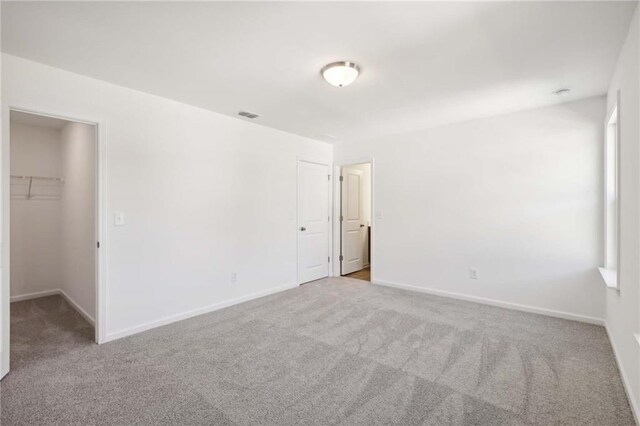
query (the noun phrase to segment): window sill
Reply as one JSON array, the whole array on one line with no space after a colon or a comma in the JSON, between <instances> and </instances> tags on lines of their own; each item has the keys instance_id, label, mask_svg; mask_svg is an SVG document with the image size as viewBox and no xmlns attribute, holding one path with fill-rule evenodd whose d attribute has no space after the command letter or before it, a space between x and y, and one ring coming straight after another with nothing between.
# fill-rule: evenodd
<instances>
[{"instance_id":1,"label":"window sill","mask_svg":"<svg viewBox=\"0 0 640 426\"><path fill-rule=\"evenodd\" d=\"M602 268L598 268L604 282L608 288L614 289L618 289L617 270L604 268L600 267Z\"/></svg>"}]
</instances>

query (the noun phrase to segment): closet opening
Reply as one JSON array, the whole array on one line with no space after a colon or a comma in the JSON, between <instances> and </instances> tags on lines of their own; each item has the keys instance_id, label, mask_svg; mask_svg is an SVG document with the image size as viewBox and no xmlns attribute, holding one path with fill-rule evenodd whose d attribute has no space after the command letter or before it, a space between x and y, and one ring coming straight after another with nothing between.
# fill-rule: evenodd
<instances>
[{"instance_id":1,"label":"closet opening","mask_svg":"<svg viewBox=\"0 0 640 426\"><path fill-rule=\"evenodd\" d=\"M10 114L9 130L10 142L9 168L10 172L9 223L10 348L12 368L20 367L44 356L49 357L96 341L95 322L97 307L97 125L13 110Z\"/></svg>"}]
</instances>

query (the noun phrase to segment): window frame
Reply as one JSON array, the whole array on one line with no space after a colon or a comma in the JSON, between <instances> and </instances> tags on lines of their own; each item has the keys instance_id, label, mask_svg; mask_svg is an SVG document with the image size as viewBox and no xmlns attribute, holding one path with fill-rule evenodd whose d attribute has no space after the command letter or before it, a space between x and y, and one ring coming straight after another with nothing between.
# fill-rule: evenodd
<instances>
[{"instance_id":1,"label":"window frame","mask_svg":"<svg viewBox=\"0 0 640 426\"><path fill-rule=\"evenodd\" d=\"M604 124L603 165L604 169L603 178L603 207L604 247L603 266L599 269L607 287L620 291L620 256L621 252L620 211L621 200L620 181L621 142L620 109L620 93L618 92L614 103L607 112ZM614 219L613 226L611 222L612 214ZM611 193L613 185L613 201Z\"/></svg>"}]
</instances>

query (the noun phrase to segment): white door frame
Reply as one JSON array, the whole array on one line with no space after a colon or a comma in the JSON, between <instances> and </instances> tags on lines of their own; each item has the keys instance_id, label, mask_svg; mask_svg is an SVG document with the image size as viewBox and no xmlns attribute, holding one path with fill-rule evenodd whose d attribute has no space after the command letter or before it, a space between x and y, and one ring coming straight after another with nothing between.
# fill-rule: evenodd
<instances>
[{"instance_id":1,"label":"white door frame","mask_svg":"<svg viewBox=\"0 0 640 426\"><path fill-rule=\"evenodd\" d=\"M10 317L10 206L11 201L10 192L10 111L16 111L56 118L95 126L96 152L95 158L96 178L95 222L96 242L100 241L100 249L96 249L95 286L95 343L104 343L106 339L107 276L106 269L107 263L106 196L106 123L102 120L83 117L73 112L63 111L31 105L13 105L2 104L2 145L1 149L2 157L2 203L1 220L2 239L0 243L1 251L1 278L0 307L2 327L0 331L0 349L2 356L0 363L0 378L9 371Z\"/></svg>"},{"instance_id":2,"label":"white door frame","mask_svg":"<svg viewBox=\"0 0 640 426\"><path fill-rule=\"evenodd\" d=\"M369 261L370 265L371 279L371 283L375 283L375 271L376 267L375 256L375 250L376 218L375 210L377 197L376 196L375 161L374 157L359 158L336 162L334 163L333 178L334 187L333 194L333 202L334 206L333 215L333 237L332 276L341 276L339 255L341 254L341 227L339 221L341 210L340 176L342 167L360 164L371 164L371 236L370 240L371 248Z\"/></svg>"},{"instance_id":3,"label":"white door frame","mask_svg":"<svg viewBox=\"0 0 640 426\"><path fill-rule=\"evenodd\" d=\"M296 258L295 262L296 266L296 285L299 286L304 283L300 282L298 263L299 255L298 232L299 225L298 208L299 181L298 176L298 168L300 162L304 162L326 166L329 174L331 173L332 165L328 163L301 156L296 156L296 193L295 220L296 254ZM332 271L333 271L334 257L332 254L333 236L332 228L334 215L332 213L332 209L333 185L330 185L335 174L333 174L327 179L328 191L328 211L331 219L328 222L328 251L329 255L328 270L328 275L329 277L333 276Z\"/></svg>"}]
</instances>

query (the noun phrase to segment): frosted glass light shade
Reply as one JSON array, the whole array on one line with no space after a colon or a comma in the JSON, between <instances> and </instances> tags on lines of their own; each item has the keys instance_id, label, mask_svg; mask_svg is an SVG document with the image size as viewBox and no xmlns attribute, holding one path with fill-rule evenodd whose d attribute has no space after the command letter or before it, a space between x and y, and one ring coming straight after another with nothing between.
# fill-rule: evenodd
<instances>
[{"instance_id":1,"label":"frosted glass light shade","mask_svg":"<svg viewBox=\"0 0 640 426\"><path fill-rule=\"evenodd\" d=\"M321 72L325 80L330 84L337 87L343 87L348 85L355 81L359 73L359 67L354 63L346 61L342 61L329 64L322 69Z\"/></svg>"}]
</instances>

